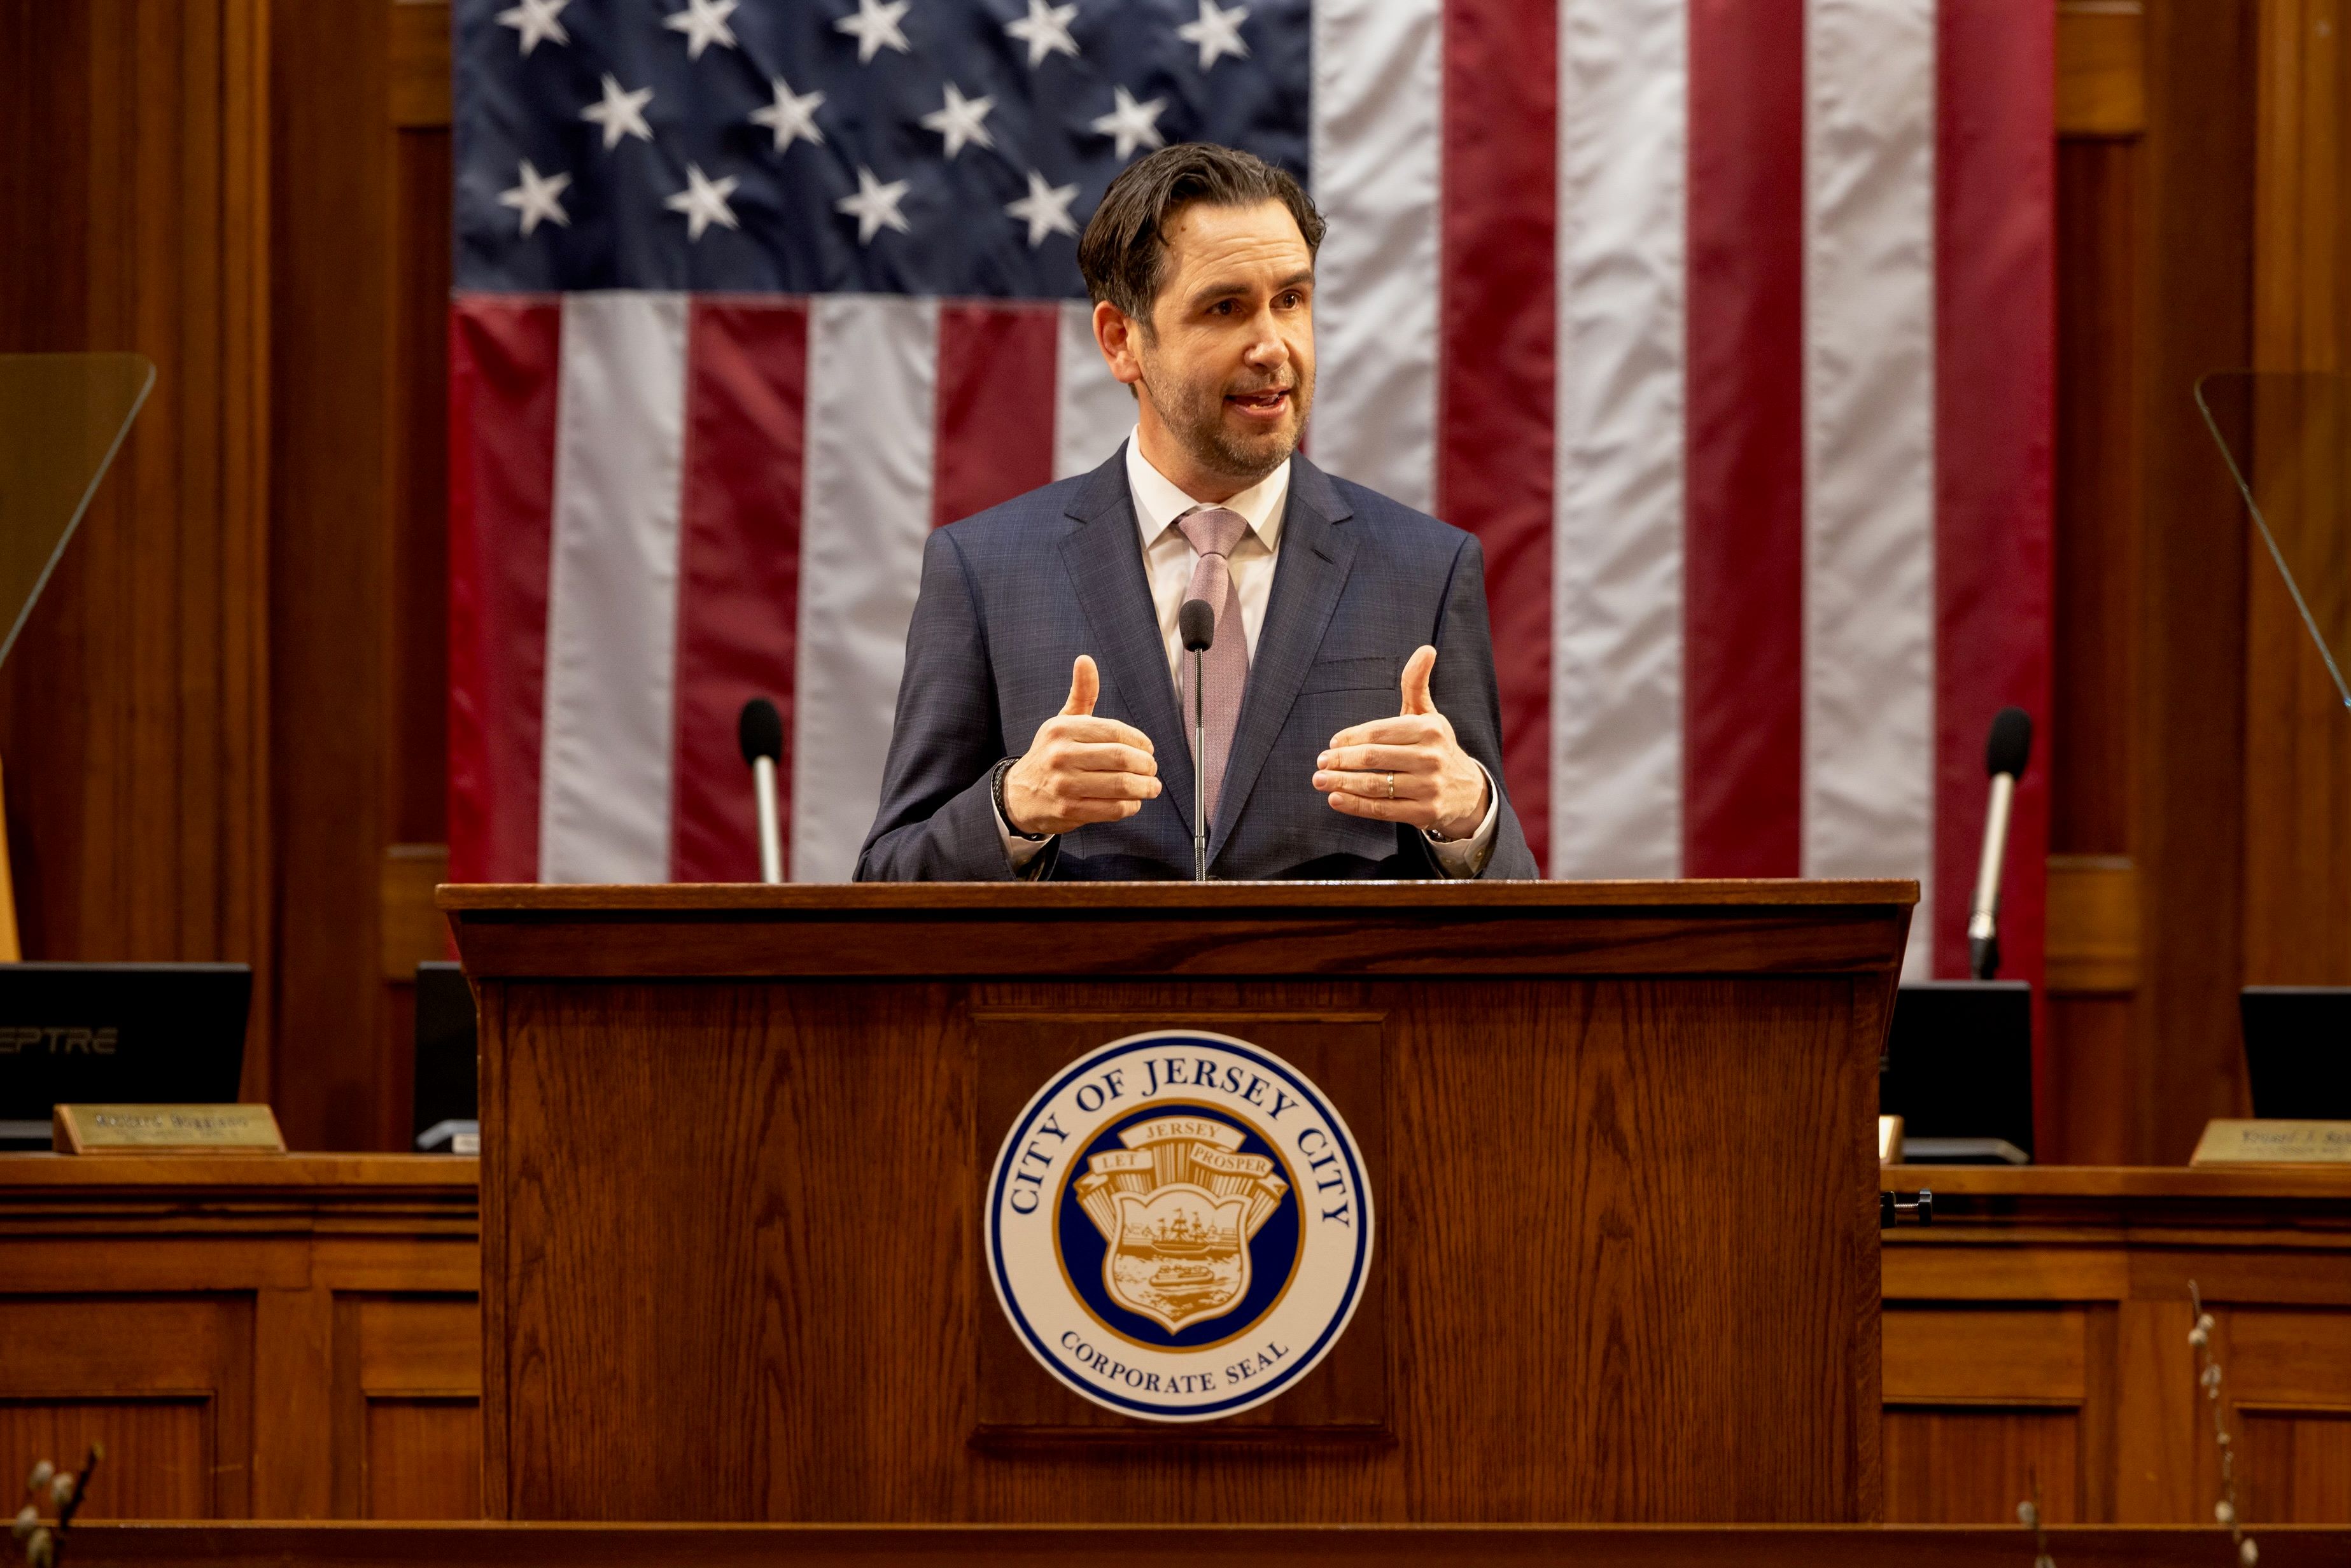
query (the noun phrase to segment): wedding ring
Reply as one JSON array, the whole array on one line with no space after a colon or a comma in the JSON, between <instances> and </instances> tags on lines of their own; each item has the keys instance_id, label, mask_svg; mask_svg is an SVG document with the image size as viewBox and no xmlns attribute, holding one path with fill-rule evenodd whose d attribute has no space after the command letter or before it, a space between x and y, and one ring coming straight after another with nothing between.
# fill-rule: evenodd
<instances>
[{"instance_id":1,"label":"wedding ring","mask_svg":"<svg viewBox=\"0 0 2351 1568\"><path fill-rule=\"evenodd\" d=\"M1395 786L1395 775L1392 771L1386 774L1388 793L1387 798L1392 800L1396 798Z\"/></svg>"}]
</instances>

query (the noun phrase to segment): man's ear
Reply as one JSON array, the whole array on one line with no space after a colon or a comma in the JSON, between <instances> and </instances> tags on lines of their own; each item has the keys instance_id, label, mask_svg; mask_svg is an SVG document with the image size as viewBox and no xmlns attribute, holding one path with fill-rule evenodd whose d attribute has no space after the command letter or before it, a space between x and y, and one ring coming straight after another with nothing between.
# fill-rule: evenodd
<instances>
[{"instance_id":1,"label":"man's ear","mask_svg":"<svg viewBox=\"0 0 2351 1568\"><path fill-rule=\"evenodd\" d=\"M1132 388L1138 386L1144 374L1139 354L1142 326L1108 301L1100 301L1093 308L1092 325L1097 342L1115 379Z\"/></svg>"}]
</instances>

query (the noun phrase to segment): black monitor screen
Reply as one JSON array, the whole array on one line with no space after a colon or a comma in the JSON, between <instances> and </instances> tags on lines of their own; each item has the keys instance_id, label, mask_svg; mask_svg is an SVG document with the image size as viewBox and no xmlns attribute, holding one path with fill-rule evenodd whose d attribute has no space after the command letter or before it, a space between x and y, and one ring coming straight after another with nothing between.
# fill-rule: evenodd
<instances>
[{"instance_id":1,"label":"black monitor screen","mask_svg":"<svg viewBox=\"0 0 2351 1568\"><path fill-rule=\"evenodd\" d=\"M2003 1139L2029 1155L2032 1152L2032 996L2030 985L2020 981L1938 981L1900 986L1880 1080L1880 1113L1903 1116L1905 1138Z\"/></svg>"},{"instance_id":2,"label":"black monitor screen","mask_svg":"<svg viewBox=\"0 0 2351 1568\"><path fill-rule=\"evenodd\" d=\"M0 1123L47 1124L56 1103L223 1103L237 1099L251 988L251 970L243 964L28 963L0 965Z\"/></svg>"},{"instance_id":3,"label":"black monitor screen","mask_svg":"<svg viewBox=\"0 0 2351 1568\"><path fill-rule=\"evenodd\" d=\"M2252 987L2241 992L2241 1012L2254 1114L2260 1118L2299 1120L2351 1120L2351 987Z\"/></svg>"}]
</instances>

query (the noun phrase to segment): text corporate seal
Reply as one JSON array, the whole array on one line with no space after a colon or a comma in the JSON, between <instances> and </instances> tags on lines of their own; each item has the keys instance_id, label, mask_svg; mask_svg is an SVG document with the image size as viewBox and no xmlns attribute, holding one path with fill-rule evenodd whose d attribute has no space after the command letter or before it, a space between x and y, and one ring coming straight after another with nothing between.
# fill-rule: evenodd
<instances>
[{"instance_id":1,"label":"text corporate seal","mask_svg":"<svg viewBox=\"0 0 2351 1568\"><path fill-rule=\"evenodd\" d=\"M1339 1339L1362 1298L1372 1253L1374 1217L1359 1150L1344 1122L1312 1082L1272 1052L1226 1035L1174 1030L1126 1037L1096 1049L1054 1075L1016 1118L993 1166L986 1218L986 1252L998 1298L1021 1341L1052 1375L1090 1401L1146 1419L1186 1423L1226 1416L1272 1399L1310 1371Z\"/></svg>"}]
</instances>

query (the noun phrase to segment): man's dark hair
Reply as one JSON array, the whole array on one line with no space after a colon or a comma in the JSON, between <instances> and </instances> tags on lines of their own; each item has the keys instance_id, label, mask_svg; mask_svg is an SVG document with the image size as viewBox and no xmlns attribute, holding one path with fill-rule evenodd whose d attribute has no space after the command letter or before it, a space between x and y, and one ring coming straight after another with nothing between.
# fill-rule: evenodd
<instances>
[{"instance_id":1,"label":"man's dark hair","mask_svg":"<svg viewBox=\"0 0 2351 1568\"><path fill-rule=\"evenodd\" d=\"M1294 176L1247 152L1209 143L1178 143L1155 151L1127 166L1110 184L1078 244L1078 262L1092 299L1108 302L1151 329L1151 309L1163 280L1166 224L1184 207L1196 203L1240 207L1277 200L1289 209L1311 254L1317 253L1327 225Z\"/></svg>"}]
</instances>

